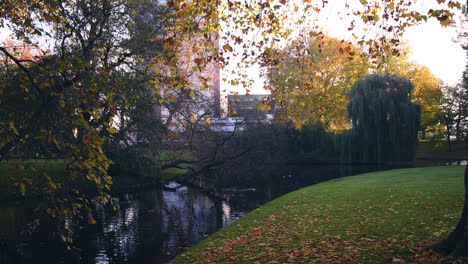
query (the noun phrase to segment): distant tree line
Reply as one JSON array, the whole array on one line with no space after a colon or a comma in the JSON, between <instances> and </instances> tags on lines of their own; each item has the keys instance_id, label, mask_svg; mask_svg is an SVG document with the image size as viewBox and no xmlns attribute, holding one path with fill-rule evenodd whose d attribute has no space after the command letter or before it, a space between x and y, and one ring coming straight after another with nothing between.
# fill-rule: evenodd
<instances>
[{"instance_id":1,"label":"distant tree line","mask_svg":"<svg viewBox=\"0 0 468 264\"><path fill-rule=\"evenodd\" d=\"M347 108L348 118L352 124L351 128L338 133L330 132L325 129L324 125L318 122L305 125L298 129L294 138L293 153L303 153L324 161L336 161L350 163L378 163L398 161L412 161L414 157L420 123L420 106L411 102L411 94L413 86L409 80L398 75L382 74L375 73L355 82L348 93L349 101Z\"/></svg>"}]
</instances>

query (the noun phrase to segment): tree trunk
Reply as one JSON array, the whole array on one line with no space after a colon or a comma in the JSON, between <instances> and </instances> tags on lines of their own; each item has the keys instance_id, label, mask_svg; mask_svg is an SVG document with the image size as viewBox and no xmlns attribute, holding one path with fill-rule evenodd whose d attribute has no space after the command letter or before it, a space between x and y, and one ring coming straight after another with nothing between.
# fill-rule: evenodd
<instances>
[{"instance_id":1,"label":"tree trunk","mask_svg":"<svg viewBox=\"0 0 468 264\"><path fill-rule=\"evenodd\" d=\"M448 147L448 152L452 152L451 139L450 141L451 133L450 128L450 124L447 120L446 127L447 131L446 136Z\"/></svg>"},{"instance_id":2,"label":"tree trunk","mask_svg":"<svg viewBox=\"0 0 468 264\"><path fill-rule=\"evenodd\" d=\"M454 256L468 256L468 202L468 164L465 170L464 177L465 197L462 215L454 231L444 240L433 246L432 249L437 252Z\"/></svg>"}]
</instances>

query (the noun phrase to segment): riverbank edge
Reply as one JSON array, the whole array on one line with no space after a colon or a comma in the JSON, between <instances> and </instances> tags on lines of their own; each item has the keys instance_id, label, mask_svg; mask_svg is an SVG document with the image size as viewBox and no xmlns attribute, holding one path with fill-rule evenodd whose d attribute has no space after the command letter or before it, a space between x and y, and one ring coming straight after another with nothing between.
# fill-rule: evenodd
<instances>
[{"instance_id":1,"label":"riverbank edge","mask_svg":"<svg viewBox=\"0 0 468 264\"><path fill-rule=\"evenodd\" d=\"M157 187L160 187L164 189L164 184L156 178L146 177L119 176L118 176L112 176L115 182L111 186L110 194L115 195L125 193L129 193L141 191ZM42 198L41 195L30 195L26 193L26 196L21 196L19 192L15 192L0 197L0 205L5 205L19 203L29 200L37 200ZM92 197L98 195L98 193L92 185L88 186L81 185L84 186L84 193L88 196ZM65 195L68 191L63 191ZM70 193L73 191L69 191Z\"/></svg>"},{"instance_id":2,"label":"riverbank edge","mask_svg":"<svg viewBox=\"0 0 468 264\"><path fill-rule=\"evenodd\" d=\"M231 241L248 234L249 230L259 228L259 224L262 220L274 218L286 206L295 200L299 193L312 193L324 186L332 187L345 186L349 180L357 179L368 180L372 178L381 177L385 178L385 174L388 178L393 174L406 174L421 177L425 174L441 174L436 177L443 177L444 174L448 177L456 176L460 182L459 187L458 194L463 201L463 191L462 187L464 166L435 166L437 167L413 168L367 173L335 179L310 186L291 192L271 201L264 205L248 213L239 219L222 229L218 231L185 252L180 254L173 259L170 263L204 263L205 261L199 256L208 256L219 249L223 248L226 242ZM460 211L455 213L456 216L450 225L454 227L461 211L461 206ZM446 198L442 196L440 197L434 197L433 201L437 201L441 203L441 199ZM231 255L231 261L239 261L235 255ZM256 259L257 262L262 263L262 259ZM214 259L206 259L206 264L210 261ZM448 227L444 232L451 231ZM443 238L436 237L435 241ZM418 175L412 173L419 171ZM289 230L283 230L285 233ZM243 246L248 248L248 245Z\"/></svg>"}]
</instances>

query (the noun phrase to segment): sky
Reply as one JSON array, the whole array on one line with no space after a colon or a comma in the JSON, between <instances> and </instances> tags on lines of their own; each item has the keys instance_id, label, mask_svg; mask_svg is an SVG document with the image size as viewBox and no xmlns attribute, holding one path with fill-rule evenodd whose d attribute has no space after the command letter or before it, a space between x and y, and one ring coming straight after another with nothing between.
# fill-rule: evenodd
<instances>
[{"instance_id":1,"label":"sky","mask_svg":"<svg viewBox=\"0 0 468 264\"><path fill-rule=\"evenodd\" d=\"M407 28L401 40L403 44L410 48L410 59L430 68L431 72L440 79L445 85L456 85L460 80L467 64L466 52L462 48L460 43L456 43L457 36L463 31L468 32L468 21L463 24L462 20L467 18L462 14L460 10L455 10L454 20L455 22L454 26L444 27L435 19L430 19L426 22L419 25ZM338 14L340 11L332 4L335 14L324 27L331 35L340 38L345 38L351 36L344 25L349 24L349 18L340 19ZM414 8L422 13L426 13L429 9L437 7L435 0L425 0L421 1L417 1ZM465 28L461 28L464 24Z\"/></svg>"},{"instance_id":2,"label":"sky","mask_svg":"<svg viewBox=\"0 0 468 264\"><path fill-rule=\"evenodd\" d=\"M460 28L462 20L467 18L463 16L460 10L454 10L455 14L454 18L456 26L444 27L435 19L430 19L426 22L419 25L407 28L401 40L405 44L409 47L411 52L410 59L415 61L430 68L431 72L440 79L447 85L456 85L459 81L466 66L466 54L459 43L454 42L461 30L468 31L468 22L465 23L465 29ZM343 0L333 0L330 7L333 11L324 12L329 18L324 28L327 31L333 36L339 38L346 38L350 35L346 28L350 18L340 18L340 13L344 12L339 10L335 4ZM426 13L429 9L438 7L435 0L421 0L414 3L413 8L422 13ZM356 26L357 30L359 30L359 26Z\"/></svg>"},{"instance_id":3,"label":"sky","mask_svg":"<svg viewBox=\"0 0 468 264\"><path fill-rule=\"evenodd\" d=\"M452 40L457 38L457 33L455 28L443 28L437 21L432 21L428 23L418 26L414 28L410 28L404 36L404 39L408 44L412 51L411 58L423 65L427 66L431 69L432 73L441 79L446 85L456 85L459 81L466 66L466 54L459 43L456 43Z\"/></svg>"}]
</instances>

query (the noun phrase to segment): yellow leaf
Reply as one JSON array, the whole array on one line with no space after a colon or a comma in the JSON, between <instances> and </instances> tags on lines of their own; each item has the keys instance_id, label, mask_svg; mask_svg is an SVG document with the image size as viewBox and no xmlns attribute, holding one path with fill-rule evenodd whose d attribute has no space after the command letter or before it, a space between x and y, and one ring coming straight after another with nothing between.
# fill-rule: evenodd
<instances>
[{"instance_id":1,"label":"yellow leaf","mask_svg":"<svg viewBox=\"0 0 468 264\"><path fill-rule=\"evenodd\" d=\"M19 186L22 197L23 196L25 195L25 184L23 183L19 183Z\"/></svg>"},{"instance_id":2,"label":"yellow leaf","mask_svg":"<svg viewBox=\"0 0 468 264\"><path fill-rule=\"evenodd\" d=\"M13 130L14 134L18 136L19 136L19 134L17 130L14 125L14 122L12 121L8 124L10 125L10 129Z\"/></svg>"}]
</instances>

